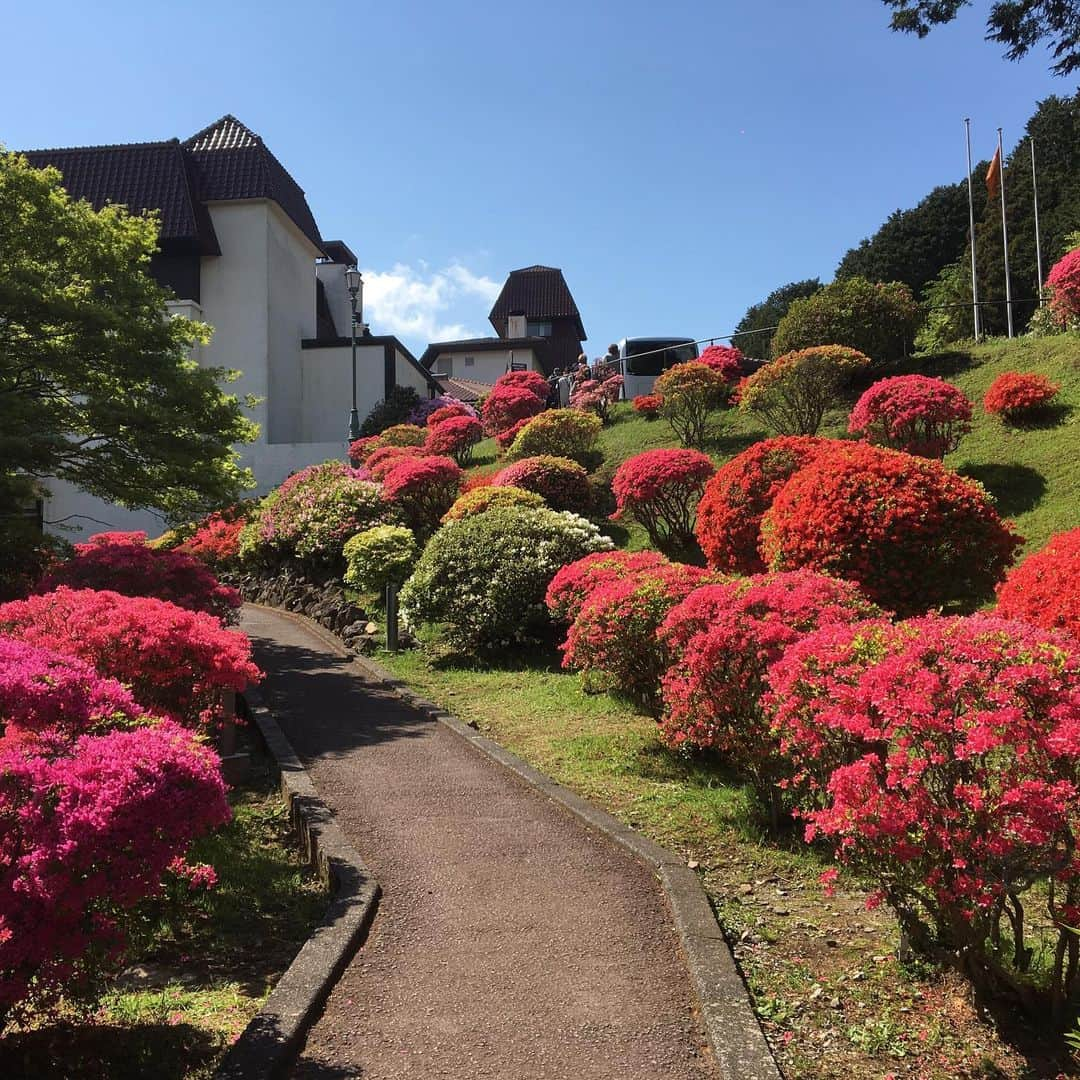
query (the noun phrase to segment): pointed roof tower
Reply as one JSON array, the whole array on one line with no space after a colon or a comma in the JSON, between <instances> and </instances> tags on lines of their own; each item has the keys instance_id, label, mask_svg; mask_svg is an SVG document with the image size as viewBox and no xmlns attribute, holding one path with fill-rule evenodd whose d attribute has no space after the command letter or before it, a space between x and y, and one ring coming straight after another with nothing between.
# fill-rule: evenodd
<instances>
[{"instance_id":1,"label":"pointed roof tower","mask_svg":"<svg viewBox=\"0 0 1080 1080\"><path fill-rule=\"evenodd\" d=\"M508 317L513 314L524 314L529 321L541 322L562 318L573 318L579 341L588 340L579 311L560 269L538 265L511 271L489 315L489 319L499 336L506 336Z\"/></svg>"}]
</instances>

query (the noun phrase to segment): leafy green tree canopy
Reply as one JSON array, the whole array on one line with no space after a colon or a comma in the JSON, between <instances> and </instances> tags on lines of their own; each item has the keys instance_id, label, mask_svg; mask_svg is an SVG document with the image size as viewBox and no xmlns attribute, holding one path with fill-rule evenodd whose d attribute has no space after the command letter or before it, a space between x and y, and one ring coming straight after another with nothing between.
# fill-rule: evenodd
<instances>
[{"instance_id":1,"label":"leafy green tree canopy","mask_svg":"<svg viewBox=\"0 0 1080 1080\"><path fill-rule=\"evenodd\" d=\"M11 513L11 494L29 479L62 478L97 496L133 508L151 508L175 519L234 499L254 481L237 463L232 444L253 440L258 427L245 417L237 398L223 393L220 384L237 376L223 369L202 368L189 357L192 347L209 339L209 327L164 313L168 294L146 273L157 244L157 221L151 216L132 216L123 207L108 206L99 211L66 195L56 169L35 170L20 156L0 151L0 501L0 515Z\"/></svg>"},{"instance_id":2,"label":"leafy green tree canopy","mask_svg":"<svg viewBox=\"0 0 1080 1080\"><path fill-rule=\"evenodd\" d=\"M769 359L772 354L770 349L775 329L786 314L793 301L811 296L822 288L821 280L814 278L786 284L774 290L762 301L749 307L737 326L732 341L746 356L763 360Z\"/></svg>"},{"instance_id":3,"label":"leafy green tree canopy","mask_svg":"<svg viewBox=\"0 0 1080 1080\"><path fill-rule=\"evenodd\" d=\"M1023 58L1037 44L1046 41L1055 62L1051 67L1053 74L1067 76L1080 67L1080 4L1075 0L997 0L990 5L986 38L1005 45L1007 58L1014 61ZM885 4L895 10L891 20L892 30L916 33L921 39L935 26L954 21L962 7L970 6L971 0L882 0Z\"/></svg>"},{"instance_id":4,"label":"leafy green tree canopy","mask_svg":"<svg viewBox=\"0 0 1080 1080\"><path fill-rule=\"evenodd\" d=\"M843 345L866 354L878 366L899 360L910 352L915 333L922 320L922 312L907 285L899 282L873 283L861 277L852 277L831 283L810 297L794 301L777 329L772 346L775 356L823 345Z\"/></svg>"}]
</instances>

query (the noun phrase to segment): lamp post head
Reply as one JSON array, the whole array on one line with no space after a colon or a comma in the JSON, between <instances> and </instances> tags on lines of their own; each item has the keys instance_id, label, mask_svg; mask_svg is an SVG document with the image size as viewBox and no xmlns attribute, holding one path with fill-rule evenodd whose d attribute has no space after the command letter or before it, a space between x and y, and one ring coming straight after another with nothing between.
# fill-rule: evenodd
<instances>
[{"instance_id":1,"label":"lamp post head","mask_svg":"<svg viewBox=\"0 0 1080 1080\"><path fill-rule=\"evenodd\" d=\"M362 289L363 284L361 273L355 265L347 268L344 275L346 287L351 296L355 299Z\"/></svg>"}]
</instances>

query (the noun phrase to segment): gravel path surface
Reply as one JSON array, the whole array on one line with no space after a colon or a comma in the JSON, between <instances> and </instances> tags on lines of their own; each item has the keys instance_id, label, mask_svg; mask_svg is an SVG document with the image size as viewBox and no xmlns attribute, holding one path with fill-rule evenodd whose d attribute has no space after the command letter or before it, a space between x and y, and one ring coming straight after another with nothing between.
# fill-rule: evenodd
<instances>
[{"instance_id":1,"label":"gravel path surface","mask_svg":"<svg viewBox=\"0 0 1080 1080\"><path fill-rule=\"evenodd\" d=\"M651 873L513 775L476 752L455 734L366 682L347 657L301 623L267 610L245 608L241 627L254 639L257 661L269 673L263 688L274 713L342 827L382 886L383 895L370 936L332 994L292 1075L304 1078L498 1078L508 1080L612 1078L700 1080L717 1076L693 1008L691 989L665 898Z\"/></svg>"}]
</instances>

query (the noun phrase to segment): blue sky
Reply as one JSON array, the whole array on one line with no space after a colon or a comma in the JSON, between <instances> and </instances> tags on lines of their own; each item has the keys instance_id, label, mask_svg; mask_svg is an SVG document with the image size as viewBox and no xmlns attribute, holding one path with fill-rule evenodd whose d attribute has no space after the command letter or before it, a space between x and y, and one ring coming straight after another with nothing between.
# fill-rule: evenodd
<instances>
[{"instance_id":1,"label":"blue sky","mask_svg":"<svg viewBox=\"0 0 1080 1080\"><path fill-rule=\"evenodd\" d=\"M537 263L562 267L584 317L592 356L621 336L679 334L704 337L729 333L748 306L788 280L831 276L840 257L895 209L913 205L934 185L963 177L963 116L972 116L976 158L991 156L999 125L1011 147L1038 99L1073 92L1072 83L1050 77L1042 50L1020 63L1006 62L998 45L982 41L987 0L922 41L888 31L889 12L880 0L548 0L544 3L426 0L363 3L226 0L180 4L54 2L12 5L5 11L5 63L0 68L0 142L12 149L185 138L228 111L259 133L304 189L325 237L344 239L358 254L367 282L368 320L376 332L395 332L417 351L433 338L490 333L485 314L508 270Z\"/></svg>"}]
</instances>

